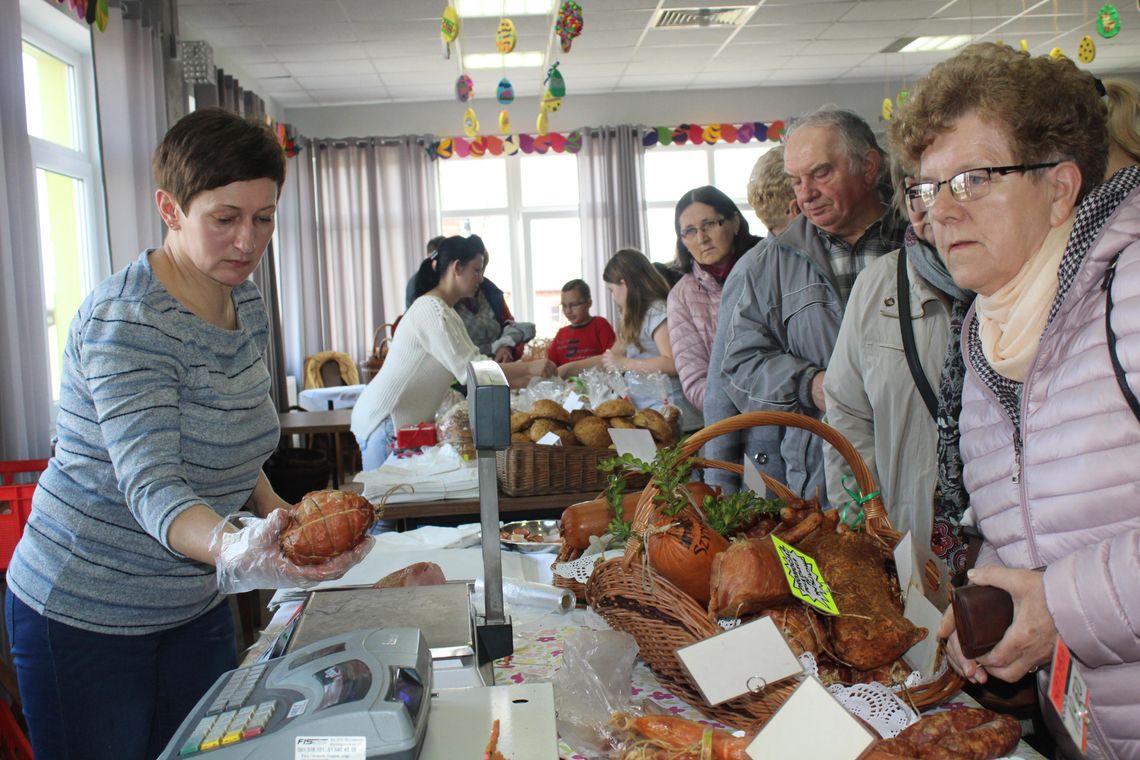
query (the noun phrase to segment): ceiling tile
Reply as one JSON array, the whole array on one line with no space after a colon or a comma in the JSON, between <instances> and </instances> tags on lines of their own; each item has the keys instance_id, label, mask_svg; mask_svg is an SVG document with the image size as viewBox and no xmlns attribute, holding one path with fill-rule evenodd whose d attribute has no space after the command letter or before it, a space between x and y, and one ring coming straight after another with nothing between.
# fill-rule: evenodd
<instances>
[{"instance_id":1,"label":"ceiling tile","mask_svg":"<svg viewBox=\"0 0 1140 760\"><path fill-rule=\"evenodd\" d=\"M838 23L831 25L819 35L819 39L855 39L867 37L877 37L888 36L897 37L907 35L917 27L922 28L926 22L917 22L910 20L899 21Z\"/></svg>"},{"instance_id":2,"label":"ceiling tile","mask_svg":"<svg viewBox=\"0 0 1140 760\"><path fill-rule=\"evenodd\" d=\"M806 10L800 3L776 4L766 3L759 8L748 21L748 25L797 24L809 19L815 22L832 22L843 18L859 5L864 5L869 3L841 2L819 3Z\"/></svg>"},{"instance_id":3,"label":"ceiling tile","mask_svg":"<svg viewBox=\"0 0 1140 760\"><path fill-rule=\"evenodd\" d=\"M202 29L210 29L234 27L242 24L230 8L220 3L214 3L191 6L179 9L179 24L187 24Z\"/></svg>"},{"instance_id":4,"label":"ceiling tile","mask_svg":"<svg viewBox=\"0 0 1140 760\"><path fill-rule=\"evenodd\" d=\"M946 5L946 0L872 0L856 3L842 18L843 23L875 21L919 20L934 21L936 12ZM947 11L953 15L953 7Z\"/></svg>"},{"instance_id":5,"label":"ceiling tile","mask_svg":"<svg viewBox=\"0 0 1140 760\"><path fill-rule=\"evenodd\" d=\"M359 104L385 102L391 99L383 88L346 87L344 88L322 90L320 94L321 102L328 105Z\"/></svg>"},{"instance_id":6,"label":"ceiling tile","mask_svg":"<svg viewBox=\"0 0 1140 760\"><path fill-rule=\"evenodd\" d=\"M276 77L287 77L292 73L278 63L242 63L242 67L245 73L259 80L265 80Z\"/></svg>"},{"instance_id":7,"label":"ceiling tile","mask_svg":"<svg viewBox=\"0 0 1140 760\"><path fill-rule=\"evenodd\" d=\"M733 38L732 45L760 42L769 43L777 43L789 40L814 40L832 25L827 23L803 22L798 24L780 25L749 25L741 29L739 33Z\"/></svg>"},{"instance_id":8,"label":"ceiling tile","mask_svg":"<svg viewBox=\"0 0 1140 760\"><path fill-rule=\"evenodd\" d=\"M345 23L327 22L323 23L287 24L279 23L272 25L254 28L250 28L250 32L255 32L264 43L272 45L293 44L327 44L347 40L355 40L353 25Z\"/></svg>"},{"instance_id":9,"label":"ceiling tile","mask_svg":"<svg viewBox=\"0 0 1140 760\"><path fill-rule=\"evenodd\" d=\"M296 81L303 87L311 92L319 90L329 90L366 87L381 87L380 77L375 72L361 72L355 75L346 76L311 77L307 76L295 76Z\"/></svg>"},{"instance_id":10,"label":"ceiling tile","mask_svg":"<svg viewBox=\"0 0 1140 760\"><path fill-rule=\"evenodd\" d=\"M268 26L281 25L284 21L293 26L302 26L314 23L346 22L348 20L341 11L338 3L325 0L279 0L271 5L255 3L231 4L230 8L233 15L239 19L240 23L249 26Z\"/></svg>"},{"instance_id":11,"label":"ceiling tile","mask_svg":"<svg viewBox=\"0 0 1140 760\"><path fill-rule=\"evenodd\" d=\"M342 61L315 61L287 63L282 67L290 74L299 77L348 76L353 76L361 73L372 74L374 70L369 60L364 59Z\"/></svg>"},{"instance_id":12,"label":"ceiling tile","mask_svg":"<svg viewBox=\"0 0 1140 760\"><path fill-rule=\"evenodd\" d=\"M369 46L363 43L346 42L337 44L311 44L282 45L268 46L279 62L286 63L308 61L328 61L357 59L369 57Z\"/></svg>"}]
</instances>

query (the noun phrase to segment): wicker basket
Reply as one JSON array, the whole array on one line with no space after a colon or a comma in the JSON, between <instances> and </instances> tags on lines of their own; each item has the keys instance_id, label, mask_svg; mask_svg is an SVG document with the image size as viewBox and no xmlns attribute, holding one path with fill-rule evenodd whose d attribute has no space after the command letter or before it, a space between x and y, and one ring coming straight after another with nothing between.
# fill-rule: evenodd
<instances>
[{"instance_id":1,"label":"wicker basket","mask_svg":"<svg viewBox=\"0 0 1140 760\"><path fill-rule=\"evenodd\" d=\"M625 558L606 561L595 568L586 586L587 604L604 617L613 628L631 633L639 645L639 655L659 678L663 686L711 718L740 729L755 728L768 720L790 695L797 684L787 681L715 706L707 705L676 657L676 650L722 632L715 622L694 599L642 563L638 556L642 546L636 537L627 542ZM725 419L696 432L683 446L684 455L691 456L709 440L723 434L762 425L776 425L806 429L832 444L848 461L863 494L875 490L868 466L850 443L834 429L810 417L786 412L752 412ZM926 684L907 690L904 697L919 709L937 704L959 691L964 681L948 668L942 676ZM867 533L879 540L887 553L901 537L891 526L878 496L864 503ZM650 483L640 497L632 527L636 536L646 530L653 516L656 488ZM776 495L785 498L792 494L786 487L765 477L766 484ZM740 472L740 466L706 459L699 464ZM935 567L926 567L927 581L938 578Z\"/></svg>"},{"instance_id":2,"label":"wicker basket","mask_svg":"<svg viewBox=\"0 0 1140 760\"><path fill-rule=\"evenodd\" d=\"M608 474L599 468L599 463L616 455L613 450L579 446L550 446L518 441L505 450L496 453L496 465L498 481L501 492L510 496L528 496L604 490ZM635 481L638 488L645 484L646 477Z\"/></svg>"}]
</instances>

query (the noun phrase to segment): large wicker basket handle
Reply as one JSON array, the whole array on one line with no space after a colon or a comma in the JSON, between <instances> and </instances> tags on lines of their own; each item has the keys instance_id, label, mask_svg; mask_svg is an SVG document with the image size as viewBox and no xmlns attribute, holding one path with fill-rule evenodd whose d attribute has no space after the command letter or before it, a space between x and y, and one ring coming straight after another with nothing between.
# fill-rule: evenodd
<instances>
[{"instance_id":1,"label":"large wicker basket handle","mask_svg":"<svg viewBox=\"0 0 1140 760\"><path fill-rule=\"evenodd\" d=\"M762 411L744 413L721 420L698 431L688 438L682 448L683 455L691 456L709 441L721 435L758 426L771 425L804 429L824 439L841 454L850 466L862 495L877 491L869 468L855 447L837 430L813 418L798 413ZM643 491L637 505L633 522L633 535L626 545L624 561L627 565L635 560L640 548L640 536L649 526L654 514L654 498L659 492L651 482ZM892 529L880 497L876 495L862 504L868 532L875 535ZM779 488L772 489L785 497L789 491L779 483ZM772 487L770 479L764 481Z\"/></svg>"},{"instance_id":2,"label":"large wicker basket handle","mask_svg":"<svg viewBox=\"0 0 1140 760\"><path fill-rule=\"evenodd\" d=\"M389 322L378 325L374 332L371 356L380 358L383 345L390 340L389 333L392 326Z\"/></svg>"}]
</instances>

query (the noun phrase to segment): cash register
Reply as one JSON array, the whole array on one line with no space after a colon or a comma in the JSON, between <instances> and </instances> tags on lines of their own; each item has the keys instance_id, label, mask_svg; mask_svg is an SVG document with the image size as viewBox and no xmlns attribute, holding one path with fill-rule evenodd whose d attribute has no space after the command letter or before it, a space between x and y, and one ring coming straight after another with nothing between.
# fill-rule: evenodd
<instances>
[{"instance_id":1,"label":"cash register","mask_svg":"<svg viewBox=\"0 0 1140 760\"><path fill-rule=\"evenodd\" d=\"M203 758L227 760L305 756L297 751L299 742L318 742L358 757L412 760L418 757L427 726L431 689L431 653L419 630L406 628L373 628L330 637L280 658L225 673L189 713L160 759ZM309 753L313 757L336 755Z\"/></svg>"}]
</instances>

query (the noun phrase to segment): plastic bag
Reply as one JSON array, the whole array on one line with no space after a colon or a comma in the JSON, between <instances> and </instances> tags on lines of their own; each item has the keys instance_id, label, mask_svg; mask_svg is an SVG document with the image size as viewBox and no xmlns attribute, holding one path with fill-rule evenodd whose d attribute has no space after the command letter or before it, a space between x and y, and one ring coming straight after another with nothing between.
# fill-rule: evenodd
<instances>
[{"instance_id":1,"label":"plastic bag","mask_svg":"<svg viewBox=\"0 0 1140 760\"><path fill-rule=\"evenodd\" d=\"M584 386L590 403L591 408L596 408L604 401L628 397L628 389L621 372L600 367L586 369L577 377Z\"/></svg>"},{"instance_id":2,"label":"plastic bag","mask_svg":"<svg viewBox=\"0 0 1140 760\"><path fill-rule=\"evenodd\" d=\"M445 396L437 410L435 418L439 443L449 443L464 460L471 460L476 456L468 411L468 403L466 398L456 391L451 390Z\"/></svg>"},{"instance_id":3,"label":"plastic bag","mask_svg":"<svg viewBox=\"0 0 1140 760\"><path fill-rule=\"evenodd\" d=\"M535 402L544 399L553 400L561 406L571 390L567 383L562 379L555 377L553 378L532 378L526 387L520 391L517 400L518 406L516 411L529 411Z\"/></svg>"},{"instance_id":4,"label":"plastic bag","mask_svg":"<svg viewBox=\"0 0 1140 760\"><path fill-rule=\"evenodd\" d=\"M553 678L558 734L574 751L587 756L600 756L616 745L609 723L612 713L629 710L631 702L632 673L638 647L632 636L622 631L583 629L565 639L561 666Z\"/></svg>"},{"instance_id":5,"label":"plastic bag","mask_svg":"<svg viewBox=\"0 0 1140 760\"><path fill-rule=\"evenodd\" d=\"M663 406L668 404L670 385L668 377L662 372L643 373L637 372L626 372L623 377L627 386L629 398L637 409L652 408L660 411Z\"/></svg>"}]
</instances>

